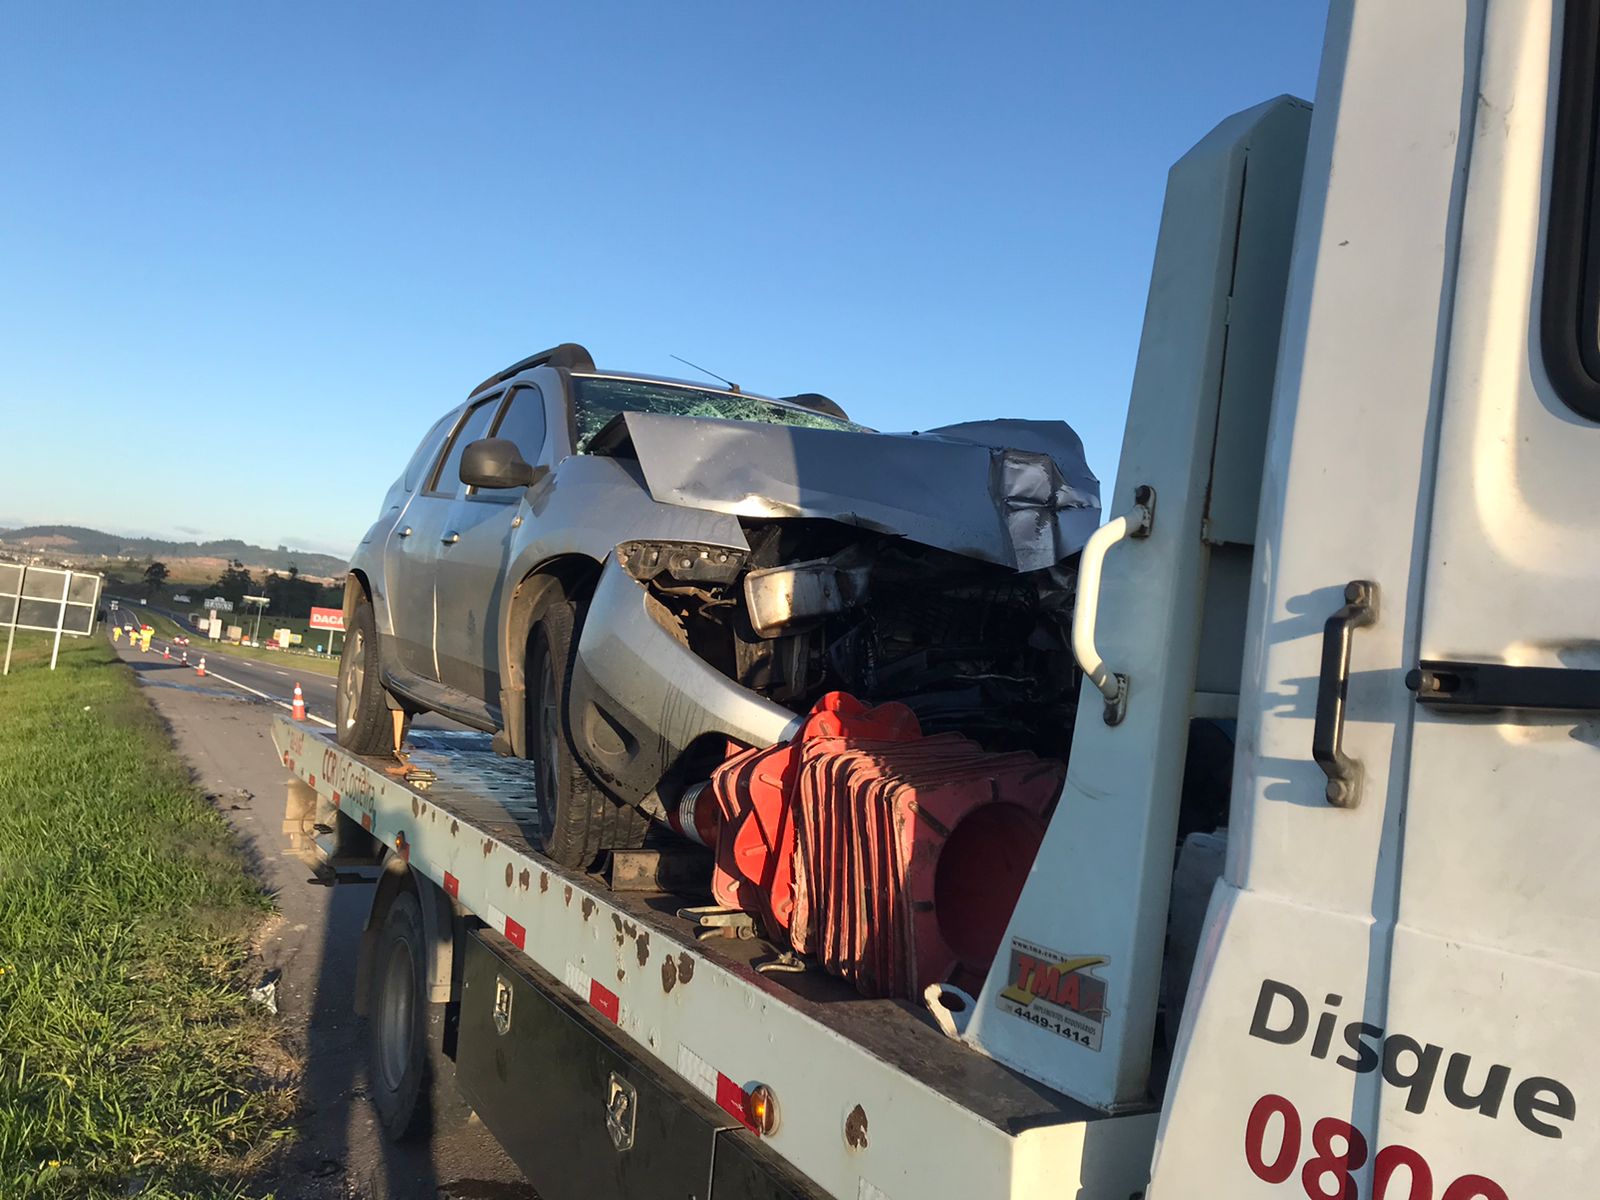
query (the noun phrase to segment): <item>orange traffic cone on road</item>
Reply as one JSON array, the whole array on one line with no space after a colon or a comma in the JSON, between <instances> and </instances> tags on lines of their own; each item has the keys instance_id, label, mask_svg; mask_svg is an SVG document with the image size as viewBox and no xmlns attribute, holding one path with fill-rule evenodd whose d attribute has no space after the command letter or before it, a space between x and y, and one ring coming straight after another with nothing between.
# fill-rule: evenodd
<instances>
[{"instance_id":1,"label":"orange traffic cone on road","mask_svg":"<svg viewBox=\"0 0 1600 1200\"><path fill-rule=\"evenodd\" d=\"M297 682L294 687L291 712L293 720L302 721L306 720L306 711L301 687Z\"/></svg>"},{"instance_id":2,"label":"orange traffic cone on road","mask_svg":"<svg viewBox=\"0 0 1600 1200\"><path fill-rule=\"evenodd\" d=\"M163 653L162 655L164 659L170 659L170 646L163 646Z\"/></svg>"},{"instance_id":3,"label":"orange traffic cone on road","mask_svg":"<svg viewBox=\"0 0 1600 1200\"><path fill-rule=\"evenodd\" d=\"M205 657L202 656L197 666L196 671L197 676L202 677L206 676Z\"/></svg>"}]
</instances>

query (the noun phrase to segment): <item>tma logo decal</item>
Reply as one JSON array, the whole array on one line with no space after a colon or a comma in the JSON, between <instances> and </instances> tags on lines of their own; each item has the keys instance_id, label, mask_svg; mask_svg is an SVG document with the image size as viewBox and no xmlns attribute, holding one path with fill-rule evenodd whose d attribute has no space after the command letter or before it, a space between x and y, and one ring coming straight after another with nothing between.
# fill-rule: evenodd
<instances>
[{"instance_id":1,"label":"tma logo decal","mask_svg":"<svg viewBox=\"0 0 1600 1200\"><path fill-rule=\"evenodd\" d=\"M1013 939L1010 952L1009 985L997 995L997 1003L1005 1011L1093 1050L1099 1050L1106 1014L1107 981L1091 973L1093 968L1107 964L1108 958L1098 955L1065 955L1020 939Z\"/></svg>"}]
</instances>

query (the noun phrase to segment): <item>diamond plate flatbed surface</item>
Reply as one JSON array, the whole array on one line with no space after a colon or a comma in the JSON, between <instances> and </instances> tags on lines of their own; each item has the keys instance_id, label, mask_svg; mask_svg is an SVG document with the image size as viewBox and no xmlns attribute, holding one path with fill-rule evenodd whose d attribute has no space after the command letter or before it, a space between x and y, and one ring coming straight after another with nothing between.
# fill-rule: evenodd
<instances>
[{"instance_id":1,"label":"diamond plate flatbed surface","mask_svg":"<svg viewBox=\"0 0 1600 1200\"><path fill-rule=\"evenodd\" d=\"M429 802L525 854L538 855L538 811L534 770L528 761L494 754L488 735L471 731L417 730L407 734L408 760L412 767L432 772L435 778L424 787L407 780L406 784ZM381 771L393 766L391 759L363 758L369 766Z\"/></svg>"}]
</instances>

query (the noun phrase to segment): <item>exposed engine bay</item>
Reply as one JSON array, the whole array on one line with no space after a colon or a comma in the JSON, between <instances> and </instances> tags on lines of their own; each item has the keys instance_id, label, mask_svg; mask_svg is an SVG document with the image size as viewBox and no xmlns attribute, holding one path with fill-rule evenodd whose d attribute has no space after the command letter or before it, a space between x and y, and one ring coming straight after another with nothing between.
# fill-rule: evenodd
<instances>
[{"instance_id":1,"label":"exposed engine bay","mask_svg":"<svg viewBox=\"0 0 1600 1200\"><path fill-rule=\"evenodd\" d=\"M1024 749L1064 759L1071 732L1080 676L1069 649L1074 576L1068 563L1026 573L856 526L817 519L744 519L749 550L644 541L622 543L617 559L660 606L656 614L697 656L737 683L796 712L805 712L825 693L842 690L872 704L898 700L914 712L926 733L960 731L990 751Z\"/></svg>"}]
</instances>

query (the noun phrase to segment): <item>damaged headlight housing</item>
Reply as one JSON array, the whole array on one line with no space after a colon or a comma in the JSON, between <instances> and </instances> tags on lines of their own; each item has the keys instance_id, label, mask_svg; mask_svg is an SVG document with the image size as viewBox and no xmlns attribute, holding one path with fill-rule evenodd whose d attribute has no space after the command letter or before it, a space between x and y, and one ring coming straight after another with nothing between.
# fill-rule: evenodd
<instances>
[{"instance_id":1,"label":"damaged headlight housing","mask_svg":"<svg viewBox=\"0 0 1600 1200\"><path fill-rule=\"evenodd\" d=\"M749 554L743 549L676 541L640 541L621 542L615 551L618 562L629 575L640 582L652 581L662 576L684 583L727 584L735 582Z\"/></svg>"},{"instance_id":2,"label":"damaged headlight housing","mask_svg":"<svg viewBox=\"0 0 1600 1200\"><path fill-rule=\"evenodd\" d=\"M850 571L830 558L750 571L744 582L745 607L753 630L762 638L774 638L797 632L854 606L865 592L866 574L864 570Z\"/></svg>"}]
</instances>

